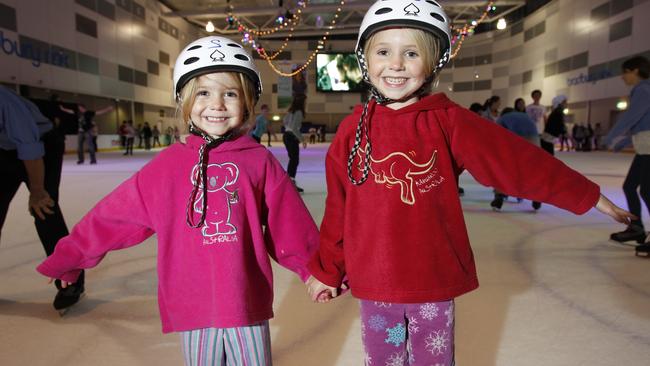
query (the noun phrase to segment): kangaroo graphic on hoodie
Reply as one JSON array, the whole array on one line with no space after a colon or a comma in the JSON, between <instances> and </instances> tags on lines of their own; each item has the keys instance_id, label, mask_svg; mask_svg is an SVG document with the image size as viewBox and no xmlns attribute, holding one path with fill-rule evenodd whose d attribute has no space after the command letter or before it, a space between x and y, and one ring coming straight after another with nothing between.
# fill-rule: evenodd
<instances>
[{"instance_id":1,"label":"kangaroo graphic on hoodie","mask_svg":"<svg viewBox=\"0 0 650 366\"><path fill-rule=\"evenodd\" d=\"M403 202L410 205L415 205L414 189L415 177L425 175L432 171L435 164L437 154L437 150L434 150L429 160L423 163L418 164L407 154L399 151L393 152L382 158L376 159L370 156L370 170L374 177L375 184L386 184L390 187L398 184L400 188L400 197ZM361 172L363 168L362 164L365 154L365 148L360 148L357 152L359 159L357 167ZM444 177L437 177L437 184L441 183ZM411 151L410 154L415 157L415 152Z\"/></svg>"}]
</instances>

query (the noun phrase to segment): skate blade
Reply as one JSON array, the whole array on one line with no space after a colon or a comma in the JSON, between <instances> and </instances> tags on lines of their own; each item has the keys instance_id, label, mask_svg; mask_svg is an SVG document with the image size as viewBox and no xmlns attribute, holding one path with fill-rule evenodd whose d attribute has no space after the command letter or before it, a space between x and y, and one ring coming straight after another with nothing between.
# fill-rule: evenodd
<instances>
[{"instance_id":1,"label":"skate blade","mask_svg":"<svg viewBox=\"0 0 650 366\"><path fill-rule=\"evenodd\" d=\"M85 296L85 292L81 294L77 302L67 307L60 309L56 309L60 317L64 317L69 311L72 307L76 306Z\"/></svg>"},{"instance_id":2,"label":"skate blade","mask_svg":"<svg viewBox=\"0 0 650 366\"><path fill-rule=\"evenodd\" d=\"M622 246L637 247L639 244L634 241L620 242L615 240L609 239L609 242L617 245Z\"/></svg>"}]
</instances>

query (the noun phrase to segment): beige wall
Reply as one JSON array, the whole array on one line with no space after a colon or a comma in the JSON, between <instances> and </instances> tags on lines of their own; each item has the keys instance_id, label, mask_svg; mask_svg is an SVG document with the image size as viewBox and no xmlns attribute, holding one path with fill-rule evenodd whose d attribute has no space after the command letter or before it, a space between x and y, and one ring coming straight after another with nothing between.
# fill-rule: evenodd
<instances>
[{"instance_id":1,"label":"beige wall","mask_svg":"<svg viewBox=\"0 0 650 366\"><path fill-rule=\"evenodd\" d=\"M65 101L83 101L98 108L108 103L119 105L118 111L102 117L102 133L112 133L113 124L125 119L140 119L152 122L162 120L165 127L176 123L171 88L171 66L182 47L199 36L197 29L179 18L161 18L179 29L178 39L158 29L158 22L165 7L154 0L133 0L146 9L146 20L138 20L115 5L116 20L111 20L70 0L0 0L3 4L16 9L17 31L0 28L5 38L16 40L21 35L59 46L97 58L99 63L99 73L95 74L44 64L34 68L31 61L0 52L0 82L28 85L46 91L55 91ZM443 70L438 90L444 92L461 105L468 106L473 102L483 102L494 93L502 97L502 106L511 105L515 98L523 97L530 102L529 94L534 88L543 90L542 103L549 105L553 96L559 93L568 94L575 121L604 120L619 98L626 96L629 92L618 77L572 86L567 85L567 79L587 72L589 66L650 50L650 45L645 39L650 30L646 17L650 12L650 0L635 0L634 7L597 23L590 21L591 10L607 1L579 0L555 0L523 20L523 32L512 35L510 30L479 34L468 39L458 57L463 58L490 54L493 62L469 67L449 67ZM331 129L362 100L359 93L320 93L315 90L315 65L307 67L308 96L306 121L327 124ZM284 114L277 106L277 94L272 91L280 78L264 60L257 60L265 90L259 104L270 104L272 113ZM545 65L582 52L589 52L588 66L545 78ZM118 64L147 73L147 59L159 63L159 75L147 74L147 87L118 80ZM292 60L278 62L290 65L302 63L311 53L308 41L293 41L289 47ZM611 25L632 17L632 35L610 43L608 37ZM98 38L92 38L75 30L75 13L93 20L97 23ZM492 89L464 92L454 90L455 83L490 80ZM356 41L334 41L326 43L326 51L352 51ZM523 33L541 22L545 22L545 33L525 42ZM144 103L144 112L133 115L130 102ZM169 66L159 62L159 50L169 54ZM523 83L521 77L525 71L532 71L532 82ZM278 49L280 42L264 41L263 45L269 49ZM587 113L587 106L573 103L590 101L591 113ZM165 110L164 117L159 116L160 109ZM505 53L511 54L508 58L499 57ZM114 5L114 0L104 0Z\"/></svg>"}]
</instances>

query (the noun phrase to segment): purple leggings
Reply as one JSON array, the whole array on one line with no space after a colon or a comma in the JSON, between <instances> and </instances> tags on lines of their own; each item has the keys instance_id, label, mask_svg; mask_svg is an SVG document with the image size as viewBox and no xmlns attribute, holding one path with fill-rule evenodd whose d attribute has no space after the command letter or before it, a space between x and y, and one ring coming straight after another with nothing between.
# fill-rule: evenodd
<instances>
[{"instance_id":1,"label":"purple leggings","mask_svg":"<svg viewBox=\"0 0 650 366\"><path fill-rule=\"evenodd\" d=\"M388 303L360 300L362 336L366 356L365 365L388 365L392 366L413 365L427 365L454 366L454 305L453 300L433 303L409 304Z\"/></svg>"}]
</instances>

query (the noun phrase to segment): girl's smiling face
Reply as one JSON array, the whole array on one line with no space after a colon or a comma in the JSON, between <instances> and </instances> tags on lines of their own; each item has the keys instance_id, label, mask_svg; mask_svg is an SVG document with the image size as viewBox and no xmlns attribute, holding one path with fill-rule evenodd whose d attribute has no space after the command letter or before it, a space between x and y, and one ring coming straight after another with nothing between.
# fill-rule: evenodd
<instances>
[{"instance_id":1,"label":"girl's smiling face","mask_svg":"<svg viewBox=\"0 0 650 366\"><path fill-rule=\"evenodd\" d=\"M235 77L230 73L217 72L203 75L198 77L196 91L194 95L194 100L190 114L191 119L195 125L209 135L216 138L224 135L229 131L242 125L244 121L244 112L245 108L244 103L243 93Z\"/></svg>"},{"instance_id":2,"label":"girl's smiling face","mask_svg":"<svg viewBox=\"0 0 650 366\"><path fill-rule=\"evenodd\" d=\"M368 62L368 75L373 86L384 96L394 100L400 100L417 91L425 83L427 76L422 51L418 47L412 33L399 28L382 30L374 34L366 51ZM389 104L388 108L397 109L415 103L420 97L415 95L406 100Z\"/></svg>"}]
</instances>

